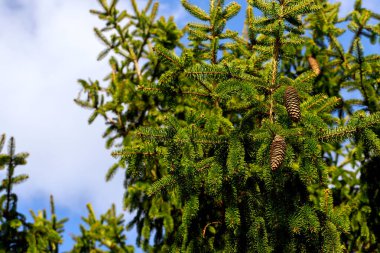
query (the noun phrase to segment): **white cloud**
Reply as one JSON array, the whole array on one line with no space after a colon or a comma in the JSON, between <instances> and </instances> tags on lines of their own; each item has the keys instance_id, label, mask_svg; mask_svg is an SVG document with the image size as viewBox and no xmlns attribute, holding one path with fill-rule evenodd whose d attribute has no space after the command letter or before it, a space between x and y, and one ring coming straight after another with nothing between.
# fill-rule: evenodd
<instances>
[{"instance_id":1,"label":"white cloud","mask_svg":"<svg viewBox=\"0 0 380 253\"><path fill-rule=\"evenodd\" d=\"M19 168L19 172L24 172L30 174L30 179L16 189L20 196L20 201L26 202L31 201L40 194L54 194L57 204L68 208L74 212L82 210L87 202L92 202L97 210L104 212L114 201L120 206L124 190L122 184L122 174L118 175L111 183L105 183L104 177L106 170L114 162L108 151L104 148L104 140L100 137L105 128L101 119L92 126L87 125L89 111L85 111L74 104L73 99L79 90L76 79L89 77L100 79L106 75L108 68L106 62L96 62L96 56L103 46L94 38L93 27L102 25L95 16L89 14L89 9L98 7L96 1L21 0L17 8L6 6L7 2L0 3L0 23L5 24L0 27L0 57L2 72L2 78L0 82L0 131L16 137L17 152L26 151L30 153L27 165Z\"/></svg>"}]
</instances>

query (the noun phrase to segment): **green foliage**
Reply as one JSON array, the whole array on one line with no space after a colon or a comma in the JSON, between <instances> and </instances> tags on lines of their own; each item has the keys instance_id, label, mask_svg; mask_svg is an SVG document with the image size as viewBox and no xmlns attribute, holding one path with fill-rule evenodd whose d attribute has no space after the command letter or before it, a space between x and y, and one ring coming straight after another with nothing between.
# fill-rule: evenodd
<instances>
[{"instance_id":1,"label":"green foliage","mask_svg":"<svg viewBox=\"0 0 380 253\"><path fill-rule=\"evenodd\" d=\"M356 252L374 251L378 248L379 208L378 196L373 194L378 180L373 168L380 150L379 130L380 116L378 111L379 55L365 55L361 43L361 37L367 37L375 44L379 33L378 25L369 24L370 18L379 19L379 15L361 7L361 1L356 1L355 10L342 20L338 18L339 4L311 0L289 1L249 0L246 11L245 30L242 37L238 32L226 29L227 22L240 11L239 3L211 0L209 10L204 10L184 0L182 6L199 21L187 24L188 46L178 43L182 33L171 20L155 19L155 9L149 13L152 1L141 11L133 0L134 14L124 14L128 24L122 26L115 5L102 0L103 11L91 11L107 22L106 28L94 30L106 47L105 52L112 52L122 57L110 57L112 72L105 80L110 83L103 88L98 81L79 81L87 97L75 100L78 104L93 111L90 123L100 114L109 126L104 135L108 148L114 147L119 150L112 152L119 161L107 172L107 180L114 176L118 167L125 168L125 185L124 209L137 212L127 228L136 226L138 233L137 244L148 252ZM344 21L349 21L348 28L354 35L350 48L346 52L338 38L346 29L336 27ZM275 170L271 170L271 147L276 135L281 137L281 144L276 145L281 160ZM363 98L347 99L340 94L344 90L358 90ZM294 100L286 102L290 88ZM153 245L149 245L150 237L155 234ZM362 105L363 110L357 110L357 105Z\"/></svg>"},{"instance_id":2,"label":"green foliage","mask_svg":"<svg viewBox=\"0 0 380 253\"><path fill-rule=\"evenodd\" d=\"M74 236L75 246L71 252L121 252L130 253L134 252L133 246L127 245L126 240L123 215L117 215L115 205L114 205L104 214L100 216L100 219L97 219L91 204L87 204L88 213L88 217L82 218L86 225L86 226L80 225L81 236Z\"/></svg>"}]
</instances>

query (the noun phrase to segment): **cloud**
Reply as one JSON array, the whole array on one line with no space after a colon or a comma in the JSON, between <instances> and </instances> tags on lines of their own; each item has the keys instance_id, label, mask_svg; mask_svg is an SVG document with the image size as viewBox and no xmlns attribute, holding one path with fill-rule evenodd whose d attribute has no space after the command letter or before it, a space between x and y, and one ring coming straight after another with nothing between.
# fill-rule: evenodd
<instances>
[{"instance_id":1,"label":"cloud","mask_svg":"<svg viewBox=\"0 0 380 253\"><path fill-rule=\"evenodd\" d=\"M103 47L95 38L92 30L93 26L102 26L96 17L89 14L88 9L97 8L96 2L68 0L64 1L50 0L20 0L11 5L7 2L0 3L0 22L8 25L0 27L0 50L2 71L3 75L0 84L0 93L2 97L0 101L0 131L16 137L18 151L28 151L31 155L26 166L20 167L18 171L30 174L30 179L16 189L20 196L20 201L32 202L39 194L54 194L57 204L69 208L74 211L88 202L92 202L98 210L104 211L114 202L120 203L123 194L122 175L118 175L112 183L105 183L104 177L106 170L113 162L108 151L104 148L104 141L100 136L105 128L101 119L92 126L87 125L88 112L75 105L72 100L80 89L75 80L88 77L100 79L105 76L108 70L106 62L96 62L96 55Z\"/></svg>"},{"instance_id":2,"label":"cloud","mask_svg":"<svg viewBox=\"0 0 380 253\"><path fill-rule=\"evenodd\" d=\"M79 217L87 213L85 204L92 203L97 214L103 213L115 202L120 212L124 190L123 185L123 173L119 173L109 184L105 182L105 172L114 162L109 150L105 149L104 141L101 137L105 127L101 119L90 126L86 123L89 113L74 104L73 99L78 93L80 86L76 84L78 78L102 79L109 70L106 62L96 62L96 56L104 47L95 37L93 31L93 26L102 27L102 23L94 16L89 13L89 9L99 9L96 1L54 0L12 0L12 2L0 2L0 22L5 25L0 26L0 65L2 69L2 78L0 82L0 132L16 138L16 152L29 151L28 165L17 168L16 173L27 173L30 177L26 183L16 186L15 190L19 195L20 208L25 212L30 209L36 210L48 207L49 195L53 194L60 217L70 217L66 228L64 248L68 250L71 243L68 234L78 233ZM131 218L127 213L126 220ZM130 239L135 238L129 233ZM134 242L128 239L129 244Z\"/></svg>"}]
</instances>

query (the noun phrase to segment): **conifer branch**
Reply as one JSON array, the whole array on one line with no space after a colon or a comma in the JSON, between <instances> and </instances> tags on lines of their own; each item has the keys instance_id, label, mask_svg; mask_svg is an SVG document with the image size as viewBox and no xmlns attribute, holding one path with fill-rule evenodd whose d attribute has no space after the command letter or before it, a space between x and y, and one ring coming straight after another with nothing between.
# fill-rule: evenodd
<instances>
[{"instance_id":1,"label":"conifer branch","mask_svg":"<svg viewBox=\"0 0 380 253\"><path fill-rule=\"evenodd\" d=\"M239 13L241 7L238 3L234 2L232 2L227 6L226 6L223 12L223 15L226 20L230 19Z\"/></svg>"},{"instance_id":2,"label":"conifer branch","mask_svg":"<svg viewBox=\"0 0 380 253\"><path fill-rule=\"evenodd\" d=\"M101 33L102 32L98 30L100 29L94 28L94 31L98 38L107 46L109 47L107 48L110 48L106 50L110 50L111 47L112 49L112 45L111 42L109 42L105 36Z\"/></svg>"},{"instance_id":3,"label":"conifer branch","mask_svg":"<svg viewBox=\"0 0 380 253\"><path fill-rule=\"evenodd\" d=\"M184 91L180 91L181 94L187 94L195 96L208 97L210 97L210 94L206 94L197 92Z\"/></svg>"},{"instance_id":4,"label":"conifer branch","mask_svg":"<svg viewBox=\"0 0 380 253\"><path fill-rule=\"evenodd\" d=\"M269 118L272 123L274 119L273 113L274 115L274 107L273 92L275 91L274 87L276 86L277 75L278 67L279 56L280 50L281 45L279 35L276 35L275 40L273 47L272 67L272 71L270 95L270 103Z\"/></svg>"},{"instance_id":5,"label":"conifer branch","mask_svg":"<svg viewBox=\"0 0 380 253\"><path fill-rule=\"evenodd\" d=\"M326 32L326 36L329 40L333 47L337 50L340 57L341 61L347 63L343 48L342 47L339 42L336 38L331 29L328 29ZM318 8L320 9L316 11L317 16L318 14L318 19L322 20L323 24L330 24L330 21L329 21L323 8ZM316 0L314 0L314 4L319 5L321 4Z\"/></svg>"},{"instance_id":6,"label":"conifer branch","mask_svg":"<svg viewBox=\"0 0 380 253\"><path fill-rule=\"evenodd\" d=\"M153 47L154 52L168 61L178 66L179 64L179 58L172 53L170 51L163 47L159 45L155 45L157 46Z\"/></svg>"},{"instance_id":7,"label":"conifer branch","mask_svg":"<svg viewBox=\"0 0 380 253\"><path fill-rule=\"evenodd\" d=\"M128 46L127 48L130 55L134 63L134 68L135 68L138 79L138 83L141 83L143 78L142 75L138 60L137 56L136 55L133 50L134 49L132 49Z\"/></svg>"},{"instance_id":8,"label":"conifer branch","mask_svg":"<svg viewBox=\"0 0 380 253\"><path fill-rule=\"evenodd\" d=\"M356 48L359 67L359 71L360 85L364 100L367 105L368 101L368 97L366 89L364 86L363 79L363 56L364 58L362 46L358 37L353 43L353 45L354 43Z\"/></svg>"},{"instance_id":9,"label":"conifer branch","mask_svg":"<svg viewBox=\"0 0 380 253\"><path fill-rule=\"evenodd\" d=\"M318 94L318 95L311 97L306 101L302 104L302 108L303 107L308 110L311 110L324 103L328 97L326 95L322 94Z\"/></svg>"},{"instance_id":10,"label":"conifer branch","mask_svg":"<svg viewBox=\"0 0 380 253\"><path fill-rule=\"evenodd\" d=\"M151 134L149 133L137 132L137 134L136 135L140 137L150 137L152 139L162 139L162 140L166 139L166 136L164 135Z\"/></svg>"},{"instance_id":11,"label":"conifer branch","mask_svg":"<svg viewBox=\"0 0 380 253\"><path fill-rule=\"evenodd\" d=\"M132 155L136 155L151 156L156 156L160 154L156 152L135 152L122 150L120 151L113 151L111 154L111 156L115 157L119 157L120 156L124 157Z\"/></svg>"},{"instance_id":12,"label":"conifer branch","mask_svg":"<svg viewBox=\"0 0 380 253\"><path fill-rule=\"evenodd\" d=\"M337 104L341 103L341 99L336 97L332 97L330 98L325 100L322 106L321 106L317 109L316 110L317 113L321 113L325 111L326 112L331 112L331 110L335 108Z\"/></svg>"},{"instance_id":13,"label":"conifer branch","mask_svg":"<svg viewBox=\"0 0 380 253\"><path fill-rule=\"evenodd\" d=\"M352 54L354 50L355 47L357 46L356 43L359 40L364 28L364 26L367 22L371 16L371 14L370 12L365 10L366 11L362 11L360 19L361 22L355 22L355 25L357 25L356 30L356 31L352 40L352 42L348 51L350 55L351 54ZM352 15L358 15L360 14L355 13ZM353 21L356 20L354 17Z\"/></svg>"},{"instance_id":14,"label":"conifer branch","mask_svg":"<svg viewBox=\"0 0 380 253\"><path fill-rule=\"evenodd\" d=\"M210 93L212 93L212 89L206 85L207 84L202 81L202 80L198 80L198 81L204 89L205 89Z\"/></svg>"},{"instance_id":15,"label":"conifer branch","mask_svg":"<svg viewBox=\"0 0 380 253\"><path fill-rule=\"evenodd\" d=\"M207 106L211 106L212 105L208 102L203 100L196 97L195 97L192 99L200 103L201 104L203 104Z\"/></svg>"},{"instance_id":16,"label":"conifer branch","mask_svg":"<svg viewBox=\"0 0 380 253\"><path fill-rule=\"evenodd\" d=\"M348 137L354 135L352 134L357 133L360 128L356 127L352 127L346 126L347 127L343 127L322 131L319 137L319 140L324 141L339 140L344 139Z\"/></svg>"},{"instance_id":17,"label":"conifer branch","mask_svg":"<svg viewBox=\"0 0 380 253\"><path fill-rule=\"evenodd\" d=\"M144 52L144 48L149 41L149 40L151 37L151 29L158 11L159 4L157 1L153 6L151 11L150 18L147 29L146 34L138 52L137 57L138 61L141 57L143 52ZM152 2L152 0L149 0L145 9L146 10L145 13L149 9Z\"/></svg>"},{"instance_id":18,"label":"conifer branch","mask_svg":"<svg viewBox=\"0 0 380 253\"><path fill-rule=\"evenodd\" d=\"M210 20L210 16L203 10L197 6L191 4L186 0L181 0L181 2L183 6L189 13L198 18L205 21L209 21Z\"/></svg>"},{"instance_id":19,"label":"conifer branch","mask_svg":"<svg viewBox=\"0 0 380 253\"><path fill-rule=\"evenodd\" d=\"M175 179L174 176L170 175L168 175L164 177L157 181L148 189L147 194L149 197L153 196L153 195L162 190L166 187L175 183Z\"/></svg>"},{"instance_id":20,"label":"conifer branch","mask_svg":"<svg viewBox=\"0 0 380 253\"><path fill-rule=\"evenodd\" d=\"M153 2L153 0L148 0L148 2L146 4L145 8L142 10L146 13L147 13L151 7L151 6Z\"/></svg>"},{"instance_id":21,"label":"conifer branch","mask_svg":"<svg viewBox=\"0 0 380 253\"><path fill-rule=\"evenodd\" d=\"M274 87L276 83L278 67L279 55L280 48L281 44L280 45L280 40L277 36L275 39L275 42L273 48L272 68L272 73L271 86Z\"/></svg>"},{"instance_id":22,"label":"conifer branch","mask_svg":"<svg viewBox=\"0 0 380 253\"><path fill-rule=\"evenodd\" d=\"M136 0L130 0L134 11L138 19L139 15L140 17L140 12L136 2Z\"/></svg>"}]
</instances>

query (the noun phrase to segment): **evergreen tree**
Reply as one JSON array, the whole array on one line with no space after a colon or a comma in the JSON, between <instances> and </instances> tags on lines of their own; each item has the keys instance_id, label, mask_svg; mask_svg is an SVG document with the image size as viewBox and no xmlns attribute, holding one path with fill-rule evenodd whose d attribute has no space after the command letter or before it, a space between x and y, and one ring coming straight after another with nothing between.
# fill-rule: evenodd
<instances>
[{"instance_id":1,"label":"evergreen tree","mask_svg":"<svg viewBox=\"0 0 380 253\"><path fill-rule=\"evenodd\" d=\"M34 220L33 222L27 222L25 215L19 212L17 208L18 197L13 191L14 186L28 180L27 174L15 175L15 168L20 165L25 165L29 153L15 153L15 141L13 137L9 139L8 154L0 154L0 170L6 169L6 173L1 183L0 188L0 253L23 252L31 253L44 252L58 252L59 246L62 242L63 225L67 219L58 220L55 214L53 196L50 200L51 212L51 218L49 221L45 210L39 211L37 215L31 210L31 214ZM0 139L0 153L5 143L5 135L3 134Z\"/></svg>"},{"instance_id":2,"label":"evergreen tree","mask_svg":"<svg viewBox=\"0 0 380 253\"><path fill-rule=\"evenodd\" d=\"M131 0L133 13L116 10L117 1L99 0L102 10L92 12L107 21L105 29L95 29L96 34L106 46L99 59L112 51L118 56L109 58L112 72L105 80L110 84L103 88L98 81L79 81L86 95L75 100L79 105L93 110L90 123L98 116L102 116L109 126L104 135L107 139L107 147L122 147L112 154L120 159L107 173L107 180L111 179L119 167L125 168L125 208L136 213L128 228L137 227L138 235L137 242L145 251L160 252L341 252L345 250L376 250L376 233L379 227L379 210L373 190L378 188L377 177L367 178L374 173L380 143L376 133L380 119L377 96L380 63L378 55L364 56L359 40L363 35L375 42L379 33L379 25L368 25L369 17L380 19L378 15L362 8L360 1L356 1L355 10L341 21L337 17L339 5L332 5L323 0L251 0L247 1L245 28L242 36L237 32L226 29L227 22L239 12L241 7L238 3L212 0L208 11L182 0L183 7L200 22L187 24L188 46L184 47L178 42L182 34L171 20L155 19L158 5L148 1L147 6L140 11L135 1ZM337 38L344 32L335 26L344 21L350 21L349 28L355 35L351 46L346 53ZM364 100L343 100L339 93L345 87L361 90ZM364 162L360 188L354 192L359 183L356 175L345 168L344 164ZM363 104L366 110L353 110L353 104ZM348 158L343 164L337 164L341 156ZM149 239L155 233L154 245L149 245Z\"/></svg>"}]
</instances>

